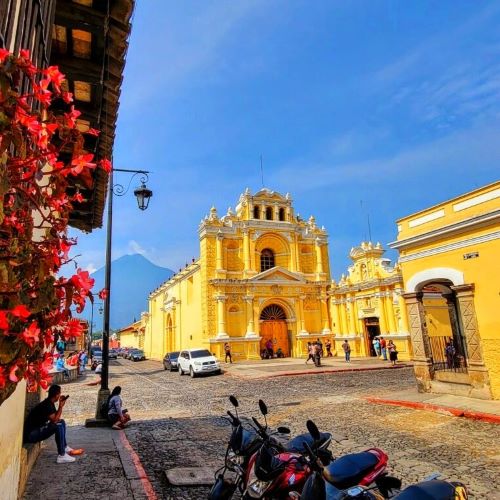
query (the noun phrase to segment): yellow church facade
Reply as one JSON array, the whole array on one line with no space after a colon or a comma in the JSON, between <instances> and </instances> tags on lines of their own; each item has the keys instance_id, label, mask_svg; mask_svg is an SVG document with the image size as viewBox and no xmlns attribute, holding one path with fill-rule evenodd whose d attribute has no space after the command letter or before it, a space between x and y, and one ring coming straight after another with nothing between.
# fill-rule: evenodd
<instances>
[{"instance_id":1,"label":"yellow church facade","mask_svg":"<svg viewBox=\"0 0 500 500\"><path fill-rule=\"evenodd\" d=\"M380 243L362 242L360 246L351 249L350 256L353 263L349 268L347 275L343 275L337 284L334 280L328 292L333 338L337 353L342 353L341 345L346 339L350 343L352 356L375 356L372 339L382 337L387 341L392 340L396 346L399 360L411 360L412 353L406 311L402 295L404 290L402 273L398 266L391 266L390 260L383 257L384 251Z\"/></svg>"},{"instance_id":2,"label":"yellow church facade","mask_svg":"<svg viewBox=\"0 0 500 500\"><path fill-rule=\"evenodd\" d=\"M475 397L500 399L500 278L500 181L493 183L398 220L398 238L390 245L400 252L399 262L404 282L404 295L412 340L414 368L418 386L421 391L441 392Z\"/></svg>"},{"instance_id":3,"label":"yellow church facade","mask_svg":"<svg viewBox=\"0 0 500 500\"><path fill-rule=\"evenodd\" d=\"M331 336L329 305L330 273L327 234L325 228L317 226L314 216L305 221L295 214L291 197L264 188L252 196L248 188L240 197L234 212L231 208L220 218L215 208L201 221L198 231L201 256L150 294L144 343L145 354L152 359L161 359L166 352L189 348L204 347L222 357L225 342L230 342L233 355L236 359L258 359L267 342L271 341L274 350L281 349L285 356L301 356L305 354L308 341Z\"/></svg>"}]
</instances>

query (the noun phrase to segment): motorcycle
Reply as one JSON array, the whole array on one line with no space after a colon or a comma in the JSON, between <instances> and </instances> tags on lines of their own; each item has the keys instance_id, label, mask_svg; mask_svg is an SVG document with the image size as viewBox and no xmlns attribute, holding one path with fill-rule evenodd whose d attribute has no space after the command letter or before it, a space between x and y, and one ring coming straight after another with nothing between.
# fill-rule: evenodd
<instances>
[{"instance_id":1,"label":"motorcycle","mask_svg":"<svg viewBox=\"0 0 500 500\"><path fill-rule=\"evenodd\" d=\"M331 434L320 433L315 424L309 420L307 426L309 431L308 438L303 435L294 439L301 444L291 451L289 446L285 452L273 450L272 445L268 446L266 440L255 456L250 459L245 498L299 498L307 481L315 469L307 456L312 454L322 462L322 474L331 486L337 491L357 485L369 485L373 483L381 485L388 459L387 455L380 449L373 448L360 453L345 455L335 460L328 448L332 438ZM317 496L309 496L310 500ZM261 425L255 420L256 425Z\"/></svg>"},{"instance_id":2,"label":"motorcycle","mask_svg":"<svg viewBox=\"0 0 500 500\"><path fill-rule=\"evenodd\" d=\"M209 494L209 500L225 500L231 498L238 488L243 495L245 478L249 463L250 458L256 453L263 443L263 439L259 431L249 424L244 426L239 417L238 412L239 403L235 396L231 395L229 399L235 410L236 416L230 411L227 412L232 428L231 435L227 446L224 463L223 467L216 471L215 476L215 481ZM285 427L278 427L275 435L285 436L289 434L290 430ZM275 445L281 447L280 441L276 440Z\"/></svg>"},{"instance_id":3,"label":"motorcycle","mask_svg":"<svg viewBox=\"0 0 500 500\"><path fill-rule=\"evenodd\" d=\"M342 491L330 482L331 478L325 472L325 465L321 459L307 444L306 446L312 472L305 484L301 496L293 497L302 500L345 500L349 499L368 500L381 500L390 498L394 500L468 500L467 488L461 482L449 482L442 480L438 480L439 474L431 475L421 482L410 486L401 491L401 480L385 474L378 477L372 486L356 485ZM317 436L317 428L312 422L308 420L308 428L313 436Z\"/></svg>"},{"instance_id":4,"label":"motorcycle","mask_svg":"<svg viewBox=\"0 0 500 500\"><path fill-rule=\"evenodd\" d=\"M319 456L312 447L306 444L307 455L309 459L309 465L312 471L303 488L301 495L294 497L301 500L338 500L350 498L360 498L378 500L389 498L401 488L401 481L397 478L385 474L385 468L384 460L379 461L379 467L375 467L373 471L360 479L362 483L374 482L373 486L369 487L351 484L345 490L340 487L347 483L349 478L344 474L339 474L338 464L335 470L335 462L341 463L340 469L344 470L344 466L354 462L352 458L359 454L347 455L332 463L328 463ZM306 425L310 433L315 440L319 438L319 432L315 423L308 419ZM359 468L354 467L351 474L351 481L355 481L358 474ZM361 453L369 453L370 450ZM375 472L375 477L371 480Z\"/></svg>"},{"instance_id":5,"label":"motorcycle","mask_svg":"<svg viewBox=\"0 0 500 500\"><path fill-rule=\"evenodd\" d=\"M331 457L328 447L333 437L328 433L319 434L318 439L314 442L310 433L297 436L284 446L274 438L273 434L267 433L267 407L263 401L259 399L259 407L265 419L264 427L254 416L252 419L263 441L262 446L250 459L245 483L246 487L243 498L249 499L274 498L293 498L292 493L301 490L310 473L307 461L302 454L306 444L310 444L315 447L320 454Z\"/></svg>"}]
</instances>

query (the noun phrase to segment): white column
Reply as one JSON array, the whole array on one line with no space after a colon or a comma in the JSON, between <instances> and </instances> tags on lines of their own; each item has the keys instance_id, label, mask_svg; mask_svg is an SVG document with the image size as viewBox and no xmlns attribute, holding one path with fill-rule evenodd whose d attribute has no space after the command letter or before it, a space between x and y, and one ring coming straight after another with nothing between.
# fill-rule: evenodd
<instances>
[{"instance_id":1,"label":"white column","mask_svg":"<svg viewBox=\"0 0 500 500\"><path fill-rule=\"evenodd\" d=\"M218 329L217 338L229 338L229 337L226 331L226 307L225 302L227 297L223 295L219 295L214 298L217 300L217 313Z\"/></svg>"},{"instance_id":2,"label":"white column","mask_svg":"<svg viewBox=\"0 0 500 500\"><path fill-rule=\"evenodd\" d=\"M244 299L246 303L246 308L247 326L246 337L257 337L255 330L254 314L253 301L253 296L245 296Z\"/></svg>"}]
</instances>

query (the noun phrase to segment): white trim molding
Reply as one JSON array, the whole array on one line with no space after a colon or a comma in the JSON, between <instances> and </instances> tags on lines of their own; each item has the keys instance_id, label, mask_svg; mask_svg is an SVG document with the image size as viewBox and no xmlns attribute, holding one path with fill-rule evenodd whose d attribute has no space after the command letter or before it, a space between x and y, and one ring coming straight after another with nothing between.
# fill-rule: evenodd
<instances>
[{"instance_id":1,"label":"white trim molding","mask_svg":"<svg viewBox=\"0 0 500 500\"><path fill-rule=\"evenodd\" d=\"M452 282L454 286L465 284L464 277L462 272L452 268L436 267L437 268L432 268L421 271L413 275L406 283L406 293L414 293L419 285L420 285L438 280L446 279Z\"/></svg>"},{"instance_id":2,"label":"white trim molding","mask_svg":"<svg viewBox=\"0 0 500 500\"><path fill-rule=\"evenodd\" d=\"M493 190L474 197L468 199L464 201L454 204L453 207L454 213L477 205L500 197L500 188Z\"/></svg>"},{"instance_id":3,"label":"white trim molding","mask_svg":"<svg viewBox=\"0 0 500 500\"><path fill-rule=\"evenodd\" d=\"M497 239L500 239L500 231L496 231L491 233L472 238L467 239L430 249L400 257L399 262L402 263L450 251L470 246L479 244Z\"/></svg>"},{"instance_id":4,"label":"white trim molding","mask_svg":"<svg viewBox=\"0 0 500 500\"><path fill-rule=\"evenodd\" d=\"M437 219L445 216L445 212L443 208L439 210L435 211L420 217L413 219L408 222L408 226L411 228L433 221Z\"/></svg>"}]
</instances>

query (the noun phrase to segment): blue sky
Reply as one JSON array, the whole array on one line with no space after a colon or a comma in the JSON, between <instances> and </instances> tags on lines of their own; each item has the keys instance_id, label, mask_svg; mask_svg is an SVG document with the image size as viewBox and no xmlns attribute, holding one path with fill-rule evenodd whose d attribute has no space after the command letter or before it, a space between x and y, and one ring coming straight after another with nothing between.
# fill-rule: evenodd
<instances>
[{"instance_id":1,"label":"blue sky","mask_svg":"<svg viewBox=\"0 0 500 500\"><path fill-rule=\"evenodd\" d=\"M114 158L115 167L152 170L149 186L154 192L148 211L139 212L133 194L114 199L113 258L138 251L157 264L176 270L198 254L197 225L213 204L223 214L248 186L253 193L261 187L259 156L263 154L265 187L293 195L295 210L304 217L314 214L319 225L325 225L330 235L330 258L335 279L349 266L349 249L368 237L366 219L370 214L372 239L386 244L396 238L396 219L500 178L500 2L429 1L263 0L178 1L137 0L121 98ZM80 266L92 270L104 264L105 233L105 228L86 235L76 231ZM117 180L128 184L128 177L117 176Z\"/></svg>"}]
</instances>

